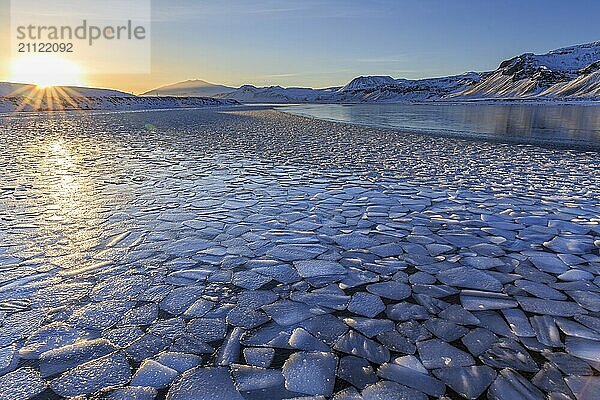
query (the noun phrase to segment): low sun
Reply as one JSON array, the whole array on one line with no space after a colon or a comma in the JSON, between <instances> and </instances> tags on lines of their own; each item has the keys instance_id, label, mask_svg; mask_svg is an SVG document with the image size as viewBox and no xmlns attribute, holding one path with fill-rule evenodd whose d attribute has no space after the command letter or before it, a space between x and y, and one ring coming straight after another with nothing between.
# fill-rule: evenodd
<instances>
[{"instance_id":1,"label":"low sun","mask_svg":"<svg viewBox=\"0 0 600 400\"><path fill-rule=\"evenodd\" d=\"M51 54L37 54L13 59L11 63L11 72L10 81L17 83L24 83L33 84L40 88L44 88L52 86L84 86L83 72L82 68L78 65L64 58Z\"/></svg>"}]
</instances>

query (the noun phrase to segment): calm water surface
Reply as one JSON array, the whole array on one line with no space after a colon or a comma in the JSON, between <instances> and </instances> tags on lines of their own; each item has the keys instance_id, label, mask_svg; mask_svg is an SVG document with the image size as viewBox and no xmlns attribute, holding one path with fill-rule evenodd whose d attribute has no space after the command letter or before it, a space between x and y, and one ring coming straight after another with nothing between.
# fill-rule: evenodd
<instances>
[{"instance_id":1,"label":"calm water surface","mask_svg":"<svg viewBox=\"0 0 600 400\"><path fill-rule=\"evenodd\" d=\"M294 114L369 126L382 127L437 135L469 137L511 142L528 143L574 147L592 150L600 150L600 106L596 105L472 104L354 104L350 105L330 104L312 104L283 107L284 111Z\"/></svg>"}]
</instances>

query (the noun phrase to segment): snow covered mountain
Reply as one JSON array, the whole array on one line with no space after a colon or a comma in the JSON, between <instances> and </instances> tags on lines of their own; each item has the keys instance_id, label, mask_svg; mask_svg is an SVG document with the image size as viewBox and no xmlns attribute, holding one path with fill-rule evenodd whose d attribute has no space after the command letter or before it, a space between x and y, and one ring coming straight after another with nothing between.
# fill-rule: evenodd
<instances>
[{"instance_id":1,"label":"snow covered mountain","mask_svg":"<svg viewBox=\"0 0 600 400\"><path fill-rule=\"evenodd\" d=\"M597 64L600 59L600 41L586 44L564 48L539 55L527 53L502 62L497 70L491 73L475 85L450 96L458 98L517 98L540 97L549 98L560 97L592 97L597 96L598 88L597 76L594 75L597 70Z\"/></svg>"},{"instance_id":2,"label":"snow covered mountain","mask_svg":"<svg viewBox=\"0 0 600 400\"><path fill-rule=\"evenodd\" d=\"M540 97L548 97L590 99L600 99L600 62L597 62L579 71L579 76L573 80L557 83L544 91L540 95Z\"/></svg>"},{"instance_id":3,"label":"snow covered mountain","mask_svg":"<svg viewBox=\"0 0 600 400\"><path fill-rule=\"evenodd\" d=\"M333 96L333 100L337 102L387 102L410 101L440 100L449 95L465 89L480 81L482 74L472 72L459 75L447 77L416 80L398 79L391 79L369 81L364 77L356 78L347 85L342 88ZM370 82L378 82L382 82L377 85L369 85Z\"/></svg>"},{"instance_id":4,"label":"snow covered mountain","mask_svg":"<svg viewBox=\"0 0 600 400\"><path fill-rule=\"evenodd\" d=\"M234 99L242 102L291 103L321 102L326 103L385 103L419 101L454 101L480 99L600 99L600 41L563 48L543 54L526 53L502 62L497 70L483 73L471 72L454 76L414 80L402 79L395 79L389 76L359 76L342 87L324 89L268 87L261 88L249 85L244 86L225 95L217 95L218 98Z\"/></svg>"},{"instance_id":5,"label":"snow covered mountain","mask_svg":"<svg viewBox=\"0 0 600 400\"><path fill-rule=\"evenodd\" d=\"M229 93L237 89L235 88L211 83L198 79L193 80L189 80L168 85L151 90L142 94L142 96L167 96L192 97L196 96L205 97L210 97L219 94Z\"/></svg>"},{"instance_id":6,"label":"snow covered mountain","mask_svg":"<svg viewBox=\"0 0 600 400\"><path fill-rule=\"evenodd\" d=\"M297 88L284 88L280 86L260 87L256 87L252 85L245 85L232 92L215 96L216 98L227 99L233 99L241 102L252 103L310 103L329 102L332 94L340 88L338 87L327 89Z\"/></svg>"},{"instance_id":7,"label":"snow covered mountain","mask_svg":"<svg viewBox=\"0 0 600 400\"><path fill-rule=\"evenodd\" d=\"M355 78L346 85L339 89L340 92L352 91L361 90L366 90L384 86L394 85L397 81L393 78L389 76L361 76L356 78Z\"/></svg>"},{"instance_id":8,"label":"snow covered mountain","mask_svg":"<svg viewBox=\"0 0 600 400\"><path fill-rule=\"evenodd\" d=\"M265 87L261 88L250 85L246 85L230 93L214 96L218 98L234 99L241 102L254 103L325 103L388 102L438 100L449 94L466 89L480 80L482 75L478 73L472 72L455 76L417 80L395 79L388 76L363 76L355 78L343 87L335 87L323 89L299 88L285 88L278 86Z\"/></svg>"}]
</instances>

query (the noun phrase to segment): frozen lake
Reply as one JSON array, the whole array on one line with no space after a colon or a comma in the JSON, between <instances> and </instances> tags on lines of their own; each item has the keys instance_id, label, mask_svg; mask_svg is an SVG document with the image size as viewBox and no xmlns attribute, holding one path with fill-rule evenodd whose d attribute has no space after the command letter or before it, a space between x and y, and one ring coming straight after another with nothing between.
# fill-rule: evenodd
<instances>
[{"instance_id":1,"label":"frozen lake","mask_svg":"<svg viewBox=\"0 0 600 400\"><path fill-rule=\"evenodd\" d=\"M520 104L439 103L435 104L317 104L286 106L281 109L294 114L369 126L397 129L407 131L458 137L469 137L521 143L535 143L593 150L600 150L600 105Z\"/></svg>"},{"instance_id":2,"label":"frozen lake","mask_svg":"<svg viewBox=\"0 0 600 400\"><path fill-rule=\"evenodd\" d=\"M284 399L301 398L348 400L453 398L490 399L598 398L600 383L600 160L597 153L431 137L298 117L273 110L235 111L184 110L112 113L28 114L0 117L0 398L9 400L73 398L200 400Z\"/></svg>"}]
</instances>

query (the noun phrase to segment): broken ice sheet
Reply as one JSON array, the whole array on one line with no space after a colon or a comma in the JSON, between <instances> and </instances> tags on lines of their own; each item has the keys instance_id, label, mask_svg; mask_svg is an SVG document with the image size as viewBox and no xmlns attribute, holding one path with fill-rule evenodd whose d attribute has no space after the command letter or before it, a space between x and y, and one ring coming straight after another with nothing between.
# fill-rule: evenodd
<instances>
[{"instance_id":1,"label":"broken ice sheet","mask_svg":"<svg viewBox=\"0 0 600 400\"><path fill-rule=\"evenodd\" d=\"M365 337L351 330L337 341L334 347L336 350L363 358L378 364L382 364L390 360L390 355L389 350L376 342Z\"/></svg>"},{"instance_id":2,"label":"broken ice sheet","mask_svg":"<svg viewBox=\"0 0 600 400\"><path fill-rule=\"evenodd\" d=\"M289 339L289 345L293 348L301 350L310 351L315 351L326 352L330 350L329 346L313 336L302 328L296 328L292 333Z\"/></svg>"},{"instance_id":3,"label":"broken ice sheet","mask_svg":"<svg viewBox=\"0 0 600 400\"><path fill-rule=\"evenodd\" d=\"M204 342L209 342L222 339L225 337L227 329L226 323L223 320L214 318L198 318L190 321L185 329L196 338Z\"/></svg>"},{"instance_id":4,"label":"broken ice sheet","mask_svg":"<svg viewBox=\"0 0 600 400\"><path fill-rule=\"evenodd\" d=\"M51 382L51 387L53 391L60 395L68 397L72 397L84 394L89 394L108 387L122 385L128 382L131 377L131 372L129 364L125 355L121 352L116 352L80 365L66 372Z\"/></svg>"},{"instance_id":5,"label":"broken ice sheet","mask_svg":"<svg viewBox=\"0 0 600 400\"><path fill-rule=\"evenodd\" d=\"M344 275L346 272L346 270L340 263L323 260L305 260L303 261L297 261L293 264L299 275L304 278L311 278L325 276L340 275Z\"/></svg>"},{"instance_id":6,"label":"broken ice sheet","mask_svg":"<svg viewBox=\"0 0 600 400\"><path fill-rule=\"evenodd\" d=\"M292 325L319 314L325 314L326 312L318 307L312 307L303 303L286 300L280 300L276 302L262 307L265 312L276 322L281 325L287 326L288 325Z\"/></svg>"},{"instance_id":7,"label":"broken ice sheet","mask_svg":"<svg viewBox=\"0 0 600 400\"><path fill-rule=\"evenodd\" d=\"M276 386L284 386L284 377L281 370L273 369L268 369L255 366L251 366L234 364L231 368L232 375L235 383L236 389L242 392L255 391Z\"/></svg>"},{"instance_id":8,"label":"broken ice sheet","mask_svg":"<svg viewBox=\"0 0 600 400\"><path fill-rule=\"evenodd\" d=\"M596 362L600 362L600 342L598 341L574 337L567 337L565 344L566 351L570 354L582 359L591 361Z\"/></svg>"},{"instance_id":9,"label":"broken ice sheet","mask_svg":"<svg viewBox=\"0 0 600 400\"><path fill-rule=\"evenodd\" d=\"M40 358L40 370L43 376L50 376L67 370L76 366L95 359L104 356L117 350L116 346L107 340L103 339L96 339L94 340L83 340L78 342L53 349L43 353Z\"/></svg>"},{"instance_id":10,"label":"broken ice sheet","mask_svg":"<svg viewBox=\"0 0 600 400\"><path fill-rule=\"evenodd\" d=\"M111 391L106 398L108 400L154 400L158 393L156 389L148 387L122 387Z\"/></svg>"},{"instance_id":11,"label":"broken ice sheet","mask_svg":"<svg viewBox=\"0 0 600 400\"><path fill-rule=\"evenodd\" d=\"M110 301L92 302L76 310L72 315L68 322L74 326L86 329L102 329L110 327L116 324L120 319L123 314L134 306L133 302L114 301Z\"/></svg>"},{"instance_id":12,"label":"broken ice sheet","mask_svg":"<svg viewBox=\"0 0 600 400\"><path fill-rule=\"evenodd\" d=\"M468 399L477 399L488 387L494 380L496 376L496 372L491 368L487 366L470 366L466 367L452 367L433 370L434 375L455 391Z\"/></svg>"},{"instance_id":13,"label":"broken ice sheet","mask_svg":"<svg viewBox=\"0 0 600 400\"><path fill-rule=\"evenodd\" d=\"M429 369L459 366L469 366L475 363L473 358L467 353L445 342L438 339L433 339L417 343L417 348L422 362L425 367Z\"/></svg>"},{"instance_id":14,"label":"broken ice sheet","mask_svg":"<svg viewBox=\"0 0 600 400\"><path fill-rule=\"evenodd\" d=\"M291 355L283 366L283 374L285 377L285 386L288 390L315 396L315 395L332 396L335 380L335 373L337 366L338 359L333 353L323 352L299 352Z\"/></svg>"},{"instance_id":15,"label":"broken ice sheet","mask_svg":"<svg viewBox=\"0 0 600 400\"><path fill-rule=\"evenodd\" d=\"M131 385L135 386L148 387L159 389L169 386L172 382L179 374L179 372L160 363L152 360L145 360L140 366L131 381Z\"/></svg>"},{"instance_id":16,"label":"broken ice sheet","mask_svg":"<svg viewBox=\"0 0 600 400\"><path fill-rule=\"evenodd\" d=\"M337 374L340 378L345 380L360 389L362 389L368 385L377 382L377 377L368 361L362 358L351 356L345 356L340 359Z\"/></svg>"},{"instance_id":17,"label":"broken ice sheet","mask_svg":"<svg viewBox=\"0 0 600 400\"><path fill-rule=\"evenodd\" d=\"M27 359L37 359L42 353L61 346L70 344L85 336L83 332L72 327L64 323L59 322L55 322L42 327L32 334L25 342L23 346L19 351L20 356Z\"/></svg>"},{"instance_id":18,"label":"broken ice sheet","mask_svg":"<svg viewBox=\"0 0 600 400\"><path fill-rule=\"evenodd\" d=\"M402 300L410 296L411 290L409 285L394 281L385 282L375 283L367 286L367 291L378 296L394 300Z\"/></svg>"},{"instance_id":19,"label":"broken ice sheet","mask_svg":"<svg viewBox=\"0 0 600 400\"><path fill-rule=\"evenodd\" d=\"M432 396L439 397L445 393L445 385L435 378L421 371L408 367L391 363L385 363L378 369L377 373L380 377L391 380L406 386L428 394Z\"/></svg>"},{"instance_id":20,"label":"broken ice sheet","mask_svg":"<svg viewBox=\"0 0 600 400\"><path fill-rule=\"evenodd\" d=\"M598 190L591 174L596 159L583 153L574 160L557 151L532 147L489 146L483 142L460 147L461 154L476 160L483 148L489 168L479 169L472 163L458 163L442 142L410 138L411 146L396 145L408 137L380 141L381 133L345 127L340 134L350 140L340 142L318 123L304 121L302 136L257 127L256 132L267 135L267 156L235 160L210 151L211 142L243 148L243 154L252 156L254 133L238 135L233 128L249 120L246 115L172 111L159 113L166 118L198 118L198 130L215 120L218 134L196 136L165 130L168 153L156 148L144 152L148 135L127 135L138 150L116 164L108 158L94 158L90 184L99 177L100 198L86 197L78 208L83 212L58 229L28 228L58 209L39 210L46 205L19 201L0 248L0 382L5 385L16 369L38 392L33 398L58 396L44 380L67 393L105 388L88 396L116 400L241 398L249 400L288 398L325 399L324 394L314 395L287 390L281 366L295 354L327 353L340 358L338 367L299 375L297 384L323 392L337 400L380 400L437 397L444 386L445 396L488 397L536 392L524 383L511 391L496 375L505 368L520 375L550 399L590 395L583 386L594 387L598 366L594 344L600 339L598 253L597 205L589 194ZM100 382L98 360L122 351L126 356L132 379L125 383ZM526 175L504 166L523 161L550 165L558 159L570 168L555 168L551 180L545 168L529 168ZM4 199L37 198L36 187L22 186L4 191ZM124 127L130 118L152 118L152 113L115 115ZM318 150L330 139L335 149L324 158ZM77 129L79 139L91 130ZM579 174L590 184L581 187ZM45 379L29 372L44 371Z\"/></svg>"},{"instance_id":21,"label":"broken ice sheet","mask_svg":"<svg viewBox=\"0 0 600 400\"><path fill-rule=\"evenodd\" d=\"M450 286L487 291L500 292L503 286L498 280L491 275L483 271L476 269L464 267L458 267L446 270L439 273L437 277L441 282Z\"/></svg>"},{"instance_id":22,"label":"broken ice sheet","mask_svg":"<svg viewBox=\"0 0 600 400\"><path fill-rule=\"evenodd\" d=\"M325 252L327 248L321 245L303 244L281 244L274 247L266 253L267 255L281 261L290 261L309 260L314 258Z\"/></svg>"},{"instance_id":23,"label":"broken ice sheet","mask_svg":"<svg viewBox=\"0 0 600 400\"><path fill-rule=\"evenodd\" d=\"M167 395L167 399L172 400L242 400L244 399L235 387L228 368L204 368L200 367L188 371L181 376L170 388Z\"/></svg>"},{"instance_id":24,"label":"broken ice sheet","mask_svg":"<svg viewBox=\"0 0 600 400\"><path fill-rule=\"evenodd\" d=\"M386 319L376 319L357 317L352 318L345 318L344 322L364 335L370 338L384 333L394 331L394 322Z\"/></svg>"},{"instance_id":25,"label":"broken ice sheet","mask_svg":"<svg viewBox=\"0 0 600 400\"><path fill-rule=\"evenodd\" d=\"M244 357L247 363L247 364L260 367L267 368L271 365L275 352L274 348L258 348L246 347L243 351Z\"/></svg>"},{"instance_id":26,"label":"broken ice sheet","mask_svg":"<svg viewBox=\"0 0 600 400\"><path fill-rule=\"evenodd\" d=\"M41 393L46 389L47 383L43 380L38 372L30 368L25 367L14 371L0 377L0 397L4 400L27 400Z\"/></svg>"},{"instance_id":27,"label":"broken ice sheet","mask_svg":"<svg viewBox=\"0 0 600 400\"><path fill-rule=\"evenodd\" d=\"M419 391L399 384L391 381L381 381L379 382L368 386L361 392L363 400L402 400L406 399L415 400L426 400L429 398L426 394Z\"/></svg>"},{"instance_id":28,"label":"broken ice sheet","mask_svg":"<svg viewBox=\"0 0 600 400\"><path fill-rule=\"evenodd\" d=\"M488 399L493 400L521 399L542 400L545 398L541 391L521 375L509 369L503 369L491 385L488 391Z\"/></svg>"},{"instance_id":29,"label":"broken ice sheet","mask_svg":"<svg viewBox=\"0 0 600 400\"><path fill-rule=\"evenodd\" d=\"M367 317L373 318L378 314L385 310L385 306L381 299L377 296L369 293L363 292L359 292L353 295L348 306L348 311L360 315Z\"/></svg>"}]
</instances>

